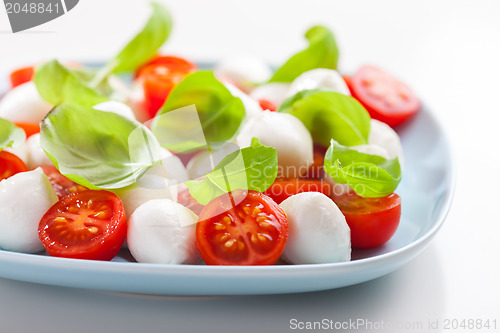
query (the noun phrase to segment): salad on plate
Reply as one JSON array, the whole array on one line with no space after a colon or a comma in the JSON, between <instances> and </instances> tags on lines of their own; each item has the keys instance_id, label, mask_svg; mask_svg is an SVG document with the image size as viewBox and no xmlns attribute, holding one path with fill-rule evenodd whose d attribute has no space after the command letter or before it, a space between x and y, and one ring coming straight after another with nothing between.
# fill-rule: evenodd
<instances>
[{"instance_id":1,"label":"salad on plate","mask_svg":"<svg viewBox=\"0 0 500 333\"><path fill-rule=\"evenodd\" d=\"M314 26L305 33L309 47L291 56L281 67L273 68L258 59L243 57L226 59L208 68L186 58L159 52L171 32L172 22L169 12L159 4L152 2L152 15L142 30L113 58L100 67L54 60L14 70L10 76L11 88L0 101L0 250L27 253L45 253L51 256L92 260L112 260L125 246L137 263L231 265L318 264L350 261L352 248L370 248L382 246L391 239L400 222L402 198L395 192L402 177L403 153L399 137L394 128L408 121L419 111L420 102L410 88L392 75L374 66L366 65L351 75L341 75L337 68L339 53L333 33L326 26Z\"/></svg>"}]
</instances>

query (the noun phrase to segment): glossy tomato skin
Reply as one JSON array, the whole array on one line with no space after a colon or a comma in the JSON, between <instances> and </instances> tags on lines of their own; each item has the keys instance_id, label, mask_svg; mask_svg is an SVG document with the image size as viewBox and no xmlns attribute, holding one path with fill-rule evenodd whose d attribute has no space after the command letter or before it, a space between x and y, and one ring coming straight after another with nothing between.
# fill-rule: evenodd
<instances>
[{"instance_id":1,"label":"glossy tomato skin","mask_svg":"<svg viewBox=\"0 0 500 333\"><path fill-rule=\"evenodd\" d=\"M39 237L47 252L51 256L79 259L96 260L110 260L118 254L126 237L127 225L123 206L117 195L107 191L88 190L83 192L68 195L62 198L48 210L39 223L38 231Z\"/></svg>"},{"instance_id":2,"label":"glossy tomato skin","mask_svg":"<svg viewBox=\"0 0 500 333\"><path fill-rule=\"evenodd\" d=\"M43 165L39 167L41 167L44 172L47 176L59 199L67 195L84 191L89 189L85 187L74 182L68 178L61 174L57 168L51 165Z\"/></svg>"},{"instance_id":3,"label":"glossy tomato skin","mask_svg":"<svg viewBox=\"0 0 500 333\"><path fill-rule=\"evenodd\" d=\"M1 150L0 153L0 181L8 178L18 173L28 171L28 169L24 162L20 158L13 154L9 152Z\"/></svg>"},{"instance_id":4,"label":"glossy tomato skin","mask_svg":"<svg viewBox=\"0 0 500 333\"><path fill-rule=\"evenodd\" d=\"M351 242L353 247L362 248L368 248L377 247L382 245L389 241L396 231L398 227L401 215L401 198L395 193L383 198L363 198L352 192L338 196L331 196L344 215L351 230Z\"/></svg>"},{"instance_id":5,"label":"glossy tomato skin","mask_svg":"<svg viewBox=\"0 0 500 333\"><path fill-rule=\"evenodd\" d=\"M385 72L378 68L373 66L362 66L351 78L346 80L353 97L357 99L367 110L372 118L383 122L394 128L403 123L416 114L420 108L420 102L412 90L405 84L390 74Z\"/></svg>"},{"instance_id":6,"label":"glossy tomato skin","mask_svg":"<svg viewBox=\"0 0 500 333\"><path fill-rule=\"evenodd\" d=\"M209 265L272 265L278 261L284 249L288 234L288 225L286 215L276 202L264 194L253 191L243 191L239 190L216 198L207 204L200 214L196 229L196 236L197 246L204 261Z\"/></svg>"},{"instance_id":7,"label":"glossy tomato skin","mask_svg":"<svg viewBox=\"0 0 500 333\"><path fill-rule=\"evenodd\" d=\"M24 83L28 82L32 80L34 75L34 68L33 66L30 66L26 67L20 68L14 71L10 74L11 87L13 88L18 86Z\"/></svg>"},{"instance_id":8,"label":"glossy tomato skin","mask_svg":"<svg viewBox=\"0 0 500 333\"><path fill-rule=\"evenodd\" d=\"M269 189L264 192L267 196L271 197L275 202L279 204L291 196L299 193L306 192L320 192L328 196L332 193L332 189L331 184L323 180L317 179L276 179Z\"/></svg>"},{"instance_id":9,"label":"glossy tomato skin","mask_svg":"<svg viewBox=\"0 0 500 333\"><path fill-rule=\"evenodd\" d=\"M188 60L182 58L171 56L158 56L140 69L137 71L137 77L142 83L144 94L144 106L150 117L154 117L158 111L163 105L166 99L175 86L188 74L196 70L196 65Z\"/></svg>"},{"instance_id":10,"label":"glossy tomato skin","mask_svg":"<svg viewBox=\"0 0 500 333\"><path fill-rule=\"evenodd\" d=\"M260 106L263 110L267 110L272 111L272 112L277 111L278 107L276 104L266 99L259 99L258 102Z\"/></svg>"}]
</instances>

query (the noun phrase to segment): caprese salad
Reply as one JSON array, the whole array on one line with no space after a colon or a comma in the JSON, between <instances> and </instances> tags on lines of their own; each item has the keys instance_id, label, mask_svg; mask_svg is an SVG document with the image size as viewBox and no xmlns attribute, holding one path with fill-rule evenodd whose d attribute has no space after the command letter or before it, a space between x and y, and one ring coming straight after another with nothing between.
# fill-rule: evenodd
<instances>
[{"instance_id":1,"label":"caprese salad","mask_svg":"<svg viewBox=\"0 0 500 333\"><path fill-rule=\"evenodd\" d=\"M249 57L225 59L210 69L200 69L194 61L158 52L170 34L172 22L169 12L158 3L152 3L152 14L145 26L115 57L100 67L53 60L15 70L10 74L11 86L0 101L0 248L4 250L89 260L112 260L124 244L138 263L232 265L272 265L281 260L290 264L309 264L342 262L351 260L351 247L376 247L388 242L398 227L401 214L401 198L394 193L401 179L402 150L400 140L393 128L409 120L420 108L419 101L409 87L393 76L374 66L363 66L353 75L342 76L337 70L339 52L332 32L324 26L314 26L305 33L310 45L275 70L263 62Z\"/></svg>"}]
</instances>

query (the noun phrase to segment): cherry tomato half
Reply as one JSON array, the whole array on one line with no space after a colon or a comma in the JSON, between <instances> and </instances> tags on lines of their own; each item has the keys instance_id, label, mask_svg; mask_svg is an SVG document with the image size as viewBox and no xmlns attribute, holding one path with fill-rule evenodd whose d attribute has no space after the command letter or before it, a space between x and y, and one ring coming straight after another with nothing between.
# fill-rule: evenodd
<instances>
[{"instance_id":1,"label":"cherry tomato half","mask_svg":"<svg viewBox=\"0 0 500 333\"><path fill-rule=\"evenodd\" d=\"M32 135L40 132L40 127L38 124L22 123L15 123L15 127L16 126L23 129L24 130L26 134L26 138L28 138Z\"/></svg>"},{"instance_id":2,"label":"cherry tomato half","mask_svg":"<svg viewBox=\"0 0 500 333\"><path fill-rule=\"evenodd\" d=\"M233 191L232 194L223 195L212 200L201 212L196 229L196 236L197 246L204 261L209 265L272 265L278 261L284 249L288 234L288 225L286 215L276 202L264 194L253 191Z\"/></svg>"},{"instance_id":3,"label":"cherry tomato half","mask_svg":"<svg viewBox=\"0 0 500 333\"><path fill-rule=\"evenodd\" d=\"M388 124L389 126L394 127L404 122L417 113L420 108L420 102L414 93L408 86L391 75L373 66L362 66L354 75L351 80L347 80L351 93L367 110L370 114L372 118L379 120Z\"/></svg>"},{"instance_id":4,"label":"cherry tomato half","mask_svg":"<svg viewBox=\"0 0 500 333\"><path fill-rule=\"evenodd\" d=\"M6 151L0 151L0 181L8 178L18 173L28 171L28 169L24 162L20 158L13 154Z\"/></svg>"},{"instance_id":5,"label":"cherry tomato half","mask_svg":"<svg viewBox=\"0 0 500 333\"><path fill-rule=\"evenodd\" d=\"M362 198L352 191L350 193L332 197L332 198L344 215L351 230L351 242L353 247L366 248L377 247L387 242L395 233L400 221L401 213L401 198L396 194L392 194L386 197L378 198Z\"/></svg>"},{"instance_id":6,"label":"cherry tomato half","mask_svg":"<svg viewBox=\"0 0 500 333\"><path fill-rule=\"evenodd\" d=\"M323 180L315 179L317 180L309 179L282 179L276 179L274 183L264 193L278 203L282 202L289 197L296 194L304 192L320 192L330 197L331 191L331 185Z\"/></svg>"},{"instance_id":7,"label":"cherry tomato half","mask_svg":"<svg viewBox=\"0 0 500 333\"><path fill-rule=\"evenodd\" d=\"M32 80L34 75L34 68L33 66L30 66L26 67L20 68L14 71L10 74L10 79L12 88L16 87L24 83L28 82Z\"/></svg>"},{"instance_id":8,"label":"cherry tomato half","mask_svg":"<svg viewBox=\"0 0 500 333\"><path fill-rule=\"evenodd\" d=\"M186 75L197 69L196 65L182 58L171 56L159 56L140 69L137 74L138 79L141 80L145 96L144 105L150 117L154 117L165 101L171 91L179 82L183 80Z\"/></svg>"},{"instance_id":9,"label":"cherry tomato half","mask_svg":"<svg viewBox=\"0 0 500 333\"><path fill-rule=\"evenodd\" d=\"M40 166L44 172L47 176L58 197L61 198L67 195L84 191L89 189L85 187L74 182L60 173L60 172L56 167L49 165Z\"/></svg>"},{"instance_id":10,"label":"cherry tomato half","mask_svg":"<svg viewBox=\"0 0 500 333\"><path fill-rule=\"evenodd\" d=\"M62 198L47 211L40 221L38 229L39 237L48 254L52 256L81 259L98 260L111 260L120 250L126 236L127 225L123 206L117 195L107 191L100 191L88 190L80 193L71 194Z\"/></svg>"}]
</instances>

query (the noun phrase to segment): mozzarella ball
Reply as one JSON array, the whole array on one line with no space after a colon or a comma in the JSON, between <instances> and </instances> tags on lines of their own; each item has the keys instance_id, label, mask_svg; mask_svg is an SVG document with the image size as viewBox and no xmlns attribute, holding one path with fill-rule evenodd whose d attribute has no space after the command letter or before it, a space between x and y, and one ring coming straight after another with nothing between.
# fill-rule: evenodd
<instances>
[{"instance_id":1,"label":"mozzarella ball","mask_svg":"<svg viewBox=\"0 0 500 333\"><path fill-rule=\"evenodd\" d=\"M8 120L12 122L28 123L33 124L39 124L40 122L52 108L52 106L43 100L38 91L33 81L31 81L20 85L9 91L0 101L0 117Z\"/></svg>"},{"instance_id":2,"label":"mozzarella ball","mask_svg":"<svg viewBox=\"0 0 500 333\"><path fill-rule=\"evenodd\" d=\"M317 68L303 73L292 82L287 96L292 96L303 90L322 89L340 93L346 95L350 95L350 92L345 82L340 74L336 70L321 68Z\"/></svg>"},{"instance_id":3,"label":"mozzarella ball","mask_svg":"<svg viewBox=\"0 0 500 333\"><path fill-rule=\"evenodd\" d=\"M252 98L232 84L226 83L225 86L230 92L234 97L240 98L245 108L246 120L253 118L259 115L262 111L262 109L257 101Z\"/></svg>"},{"instance_id":4,"label":"mozzarella ball","mask_svg":"<svg viewBox=\"0 0 500 333\"><path fill-rule=\"evenodd\" d=\"M250 93L250 97L256 100L267 100L273 103L278 107L282 104L283 101L287 98L289 89L290 89L290 85L286 83L269 83L258 86Z\"/></svg>"},{"instance_id":5,"label":"mozzarella ball","mask_svg":"<svg viewBox=\"0 0 500 333\"><path fill-rule=\"evenodd\" d=\"M222 159L231 153L239 149L239 148L236 144L229 142L228 142L216 147L210 152L207 150L201 151L191 158L187 165L187 171L190 179L195 179L203 176L211 172L216 165L221 162Z\"/></svg>"},{"instance_id":6,"label":"mozzarella ball","mask_svg":"<svg viewBox=\"0 0 500 333\"><path fill-rule=\"evenodd\" d=\"M143 123L149 120L151 117L147 111L144 106L144 102L145 98L144 91L140 82L135 80L130 91L130 92L127 96L127 103L131 108L133 112L135 117L138 121Z\"/></svg>"},{"instance_id":7,"label":"mozzarella ball","mask_svg":"<svg viewBox=\"0 0 500 333\"><path fill-rule=\"evenodd\" d=\"M351 257L351 253L350 230L347 224L344 216L332 200L323 194L318 192L305 192L289 197L279 205L287 213L289 232L288 239L282 257L286 261L292 264L312 264L331 263L349 261Z\"/></svg>"},{"instance_id":8,"label":"mozzarella ball","mask_svg":"<svg viewBox=\"0 0 500 333\"><path fill-rule=\"evenodd\" d=\"M186 181L190 178L187 171L186 168L180 159L180 158L174 155L169 151L165 148L161 147L162 164L161 175L169 180L178 184Z\"/></svg>"},{"instance_id":9,"label":"mozzarella ball","mask_svg":"<svg viewBox=\"0 0 500 333\"><path fill-rule=\"evenodd\" d=\"M245 56L239 56L226 59L217 64L214 69L214 75L219 79L223 81L228 81L234 84L244 90L247 91L251 90L255 84L268 81L272 75L272 71L268 65L263 61L256 58Z\"/></svg>"},{"instance_id":10,"label":"mozzarella ball","mask_svg":"<svg viewBox=\"0 0 500 333\"><path fill-rule=\"evenodd\" d=\"M304 174L308 171L308 167L314 162L313 153L313 142L310 133L300 120L292 115L285 113L263 111L258 117L251 119L243 125L237 137L237 143L241 148L250 146L253 137L257 137L263 145L276 148L278 157L279 177L296 178Z\"/></svg>"},{"instance_id":11,"label":"mozzarella ball","mask_svg":"<svg viewBox=\"0 0 500 333\"><path fill-rule=\"evenodd\" d=\"M145 263L172 264L197 264L200 260L200 256L196 244L196 228L197 216L191 211L185 207L177 203L167 199L161 200L152 200L140 206L132 215L129 220L127 235L127 240L129 249L132 255L138 262Z\"/></svg>"},{"instance_id":12,"label":"mozzarella ball","mask_svg":"<svg viewBox=\"0 0 500 333\"><path fill-rule=\"evenodd\" d=\"M96 110L114 113L135 121L136 119L134 114L131 108L127 105L123 103L115 101L107 101L102 103L101 103L94 106L92 107Z\"/></svg>"},{"instance_id":13,"label":"mozzarella ball","mask_svg":"<svg viewBox=\"0 0 500 333\"><path fill-rule=\"evenodd\" d=\"M48 209L59 200L47 177L39 167L38 169L31 171L19 173L0 182L0 248L10 251L29 253L36 253L43 250L43 246L38 237L38 225L41 219Z\"/></svg>"},{"instance_id":14,"label":"mozzarella ball","mask_svg":"<svg viewBox=\"0 0 500 333\"><path fill-rule=\"evenodd\" d=\"M26 164L28 163L28 149L27 142L23 142L19 144L18 144L13 147L7 147L2 150L4 150L11 153L15 155L19 158Z\"/></svg>"},{"instance_id":15,"label":"mozzarella ball","mask_svg":"<svg viewBox=\"0 0 500 333\"><path fill-rule=\"evenodd\" d=\"M391 127L384 123L374 119L371 119L371 127L369 136L368 140L369 144L378 146L386 151L387 156L386 158L392 159L398 156L401 166L403 163L403 154L402 147L400 139L398 135Z\"/></svg>"},{"instance_id":16,"label":"mozzarella ball","mask_svg":"<svg viewBox=\"0 0 500 333\"><path fill-rule=\"evenodd\" d=\"M28 158L27 162L28 168L32 169L39 166L46 165L53 165L52 161L49 158L45 152L41 147L40 142L40 134L38 133L29 137L26 143L28 150Z\"/></svg>"}]
</instances>

